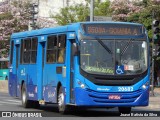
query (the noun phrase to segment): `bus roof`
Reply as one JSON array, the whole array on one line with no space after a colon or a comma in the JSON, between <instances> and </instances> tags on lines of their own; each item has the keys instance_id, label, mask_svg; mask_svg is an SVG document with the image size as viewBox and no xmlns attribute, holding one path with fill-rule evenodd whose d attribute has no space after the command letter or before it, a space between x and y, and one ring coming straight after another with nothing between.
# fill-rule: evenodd
<instances>
[{"instance_id":1,"label":"bus roof","mask_svg":"<svg viewBox=\"0 0 160 120\"><path fill-rule=\"evenodd\" d=\"M49 34L53 34L59 32L59 33L63 33L69 31L75 31L79 29L77 28L79 28L81 24L93 24L102 23L115 24L130 25L143 25L138 23L124 22L114 22L112 21L108 22L110 21L104 22L99 22L93 21L95 22L85 22L71 23L67 25L63 26L60 26L52 28L45 28L29 31L20 32L16 33L13 33L11 36L12 39L27 37L42 35Z\"/></svg>"}]
</instances>

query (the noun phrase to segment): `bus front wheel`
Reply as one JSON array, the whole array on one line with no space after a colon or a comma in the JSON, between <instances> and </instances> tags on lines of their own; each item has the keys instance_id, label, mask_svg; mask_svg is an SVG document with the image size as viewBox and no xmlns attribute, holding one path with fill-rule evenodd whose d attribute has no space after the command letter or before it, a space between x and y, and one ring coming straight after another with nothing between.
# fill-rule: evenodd
<instances>
[{"instance_id":1,"label":"bus front wheel","mask_svg":"<svg viewBox=\"0 0 160 120\"><path fill-rule=\"evenodd\" d=\"M27 95L26 91L25 84L23 84L22 87L21 95L22 105L24 108L29 108L31 104L31 102L27 99Z\"/></svg>"},{"instance_id":2,"label":"bus front wheel","mask_svg":"<svg viewBox=\"0 0 160 120\"><path fill-rule=\"evenodd\" d=\"M62 87L62 85L59 89L58 96L58 108L59 112L63 114L67 113L67 106L65 104L65 97Z\"/></svg>"},{"instance_id":3,"label":"bus front wheel","mask_svg":"<svg viewBox=\"0 0 160 120\"><path fill-rule=\"evenodd\" d=\"M128 114L131 112L131 107L118 107L119 113Z\"/></svg>"}]
</instances>

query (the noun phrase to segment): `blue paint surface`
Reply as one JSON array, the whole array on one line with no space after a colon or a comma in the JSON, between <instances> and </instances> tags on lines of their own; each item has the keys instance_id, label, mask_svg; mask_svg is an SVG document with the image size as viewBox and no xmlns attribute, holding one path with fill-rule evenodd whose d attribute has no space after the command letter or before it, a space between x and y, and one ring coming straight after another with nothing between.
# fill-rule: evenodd
<instances>
[{"instance_id":1,"label":"blue paint surface","mask_svg":"<svg viewBox=\"0 0 160 120\"><path fill-rule=\"evenodd\" d=\"M81 23L77 23L69 25L55 28L47 28L38 30L34 30L30 32L26 32L14 33L11 37L11 41L14 41L13 62L10 67L11 67L9 74L9 94L12 96L16 96L21 97L21 90L22 82L26 83L27 94L29 100L43 100L46 102L57 103L58 84L63 87L63 92L65 95L65 103L68 104L72 103L78 106L102 106L100 107L107 106L105 107L112 106L110 107L119 106L148 106L149 88L143 91L142 85L149 81L149 69L148 71L148 75L134 85L130 86L124 86L127 87L131 87L134 89L131 91L118 91L120 87L125 87L123 86L102 86L96 85L88 79L81 75L80 72L79 56L73 56L74 68L71 69L71 44L74 38L78 46L79 44L79 39L84 36L94 38L96 36L90 36L84 33L81 27ZM51 64L46 63L46 59L47 39L48 35L57 35L59 34L66 34L67 41L66 42L66 49L67 47L65 61L64 63L49 63ZM23 38L32 37L36 36L38 37L37 58L37 62L34 64L20 64L20 48L21 42ZM101 36L101 38L108 39L119 38L123 39L131 36ZM70 91L71 83L70 84L71 76L71 71L73 74L73 86L72 91L74 96L71 101L70 95ZM124 66L117 66L115 69L117 70L117 74L124 74ZM108 99L110 95L118 95L122 98L119 100L112 100ZM17 47L19 49L18 56L19 56L18 61L18 68L16 65L16 51ZM62 73L56 73L57 67L62 68ZM136 36L132 38L142 38L145 36L141 35L142 36ZM84 83L85 87L83 90L81 87ZM44 55L41 54L44 48ZM19 41L16 43L17 37ZM125 22L120 24L126 24ZM139 24L133 24L136 25L141 25ZM131 22L127 24L132 24ZM41 64L44 62L44 65ZM64 72L66 75L64 76Z\"/></svg>"},{"instance_id":2,"label":"blue paint surface","mask_svg":"<svg viewBox=\"0 0 160 120\"><path fill-rule=\"evenodd\" d=\"M144 91L140 90L132 92L124 93L116 93L118 92L113 93L109 93L99 92L91 90L85 90L80 88L76 88L75 91L76 101L76 105L79 106L95 106L103 107L101 106L111 107L126 106L130 107L137 106L147 106L149 101L149 89L148 89ZM121 96L121 99L119 100L111 100L109 99L109 95L117 95Z\"/></svg>"}]
</instances>

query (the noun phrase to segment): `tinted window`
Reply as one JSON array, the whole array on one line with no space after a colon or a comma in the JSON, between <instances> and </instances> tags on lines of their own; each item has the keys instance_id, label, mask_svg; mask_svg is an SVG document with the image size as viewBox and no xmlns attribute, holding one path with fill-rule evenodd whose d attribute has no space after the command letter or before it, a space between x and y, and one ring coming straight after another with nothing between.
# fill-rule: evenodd
<instances>
[{"instance_id":1,"label":"tinted window","mask_svg":"<svg viewBox=\"0 0 160 120\"><path fill-rule=\"evenodd\" d=\"M36 38L32 38L31 45L31 63L36 63L37 53L37 47L38 39Z\"/></svg>"},{"instance_id":2,"label":"tinted window","mask_svg":"<svg viewBox=\"0 0 160 120\"><path fill-rule=\"evenodd\" d=\"M13 60L13 55L14 45L14 41L12 41L11 44L11 51L10 60L10 64L12 64Z\"/></svg>"},{"instance_id":3,"label":"tinted window","mask_svg":"<svg viewBox=\"0 0 160 120\"><path fill-rule=\"evenodd\" d=\"M54 36L49 36L47 40L47 63L51 63L56 62L56 58L57 44L57 36L53 35Z\"/></svg>"},{"instance_id":4,"label":"tinted window","mask_svg":"<svg viewBox=\"0 0 160 120\"><path fill-rule=\"evenodd\" d=\"M37 54L37 50L38 38L34 37L36 38L27 38L23 40L22 39L21 46L21 63L36 63Z\"/></svg>"},{"instance_id":5,"label":"tinted window","mask_svg":"<svg viewBox=\"0 0 160 120\"><path fill-rule=\"evenodd\" d=\"M59 35L58 38L58 49L57 53L58 51L57 56L57 62L60 63L64 63L65 62L65 58L66 46L66 35Z\"/></svg>"},{"instance_id":6,"label":"tinted window","mask_svg":"<svg viewBox=\"0 0 160 120\"><path fill-rule=\"evenodd\" d=\"M47 40L47 63L56 63L56 62L60 63L64 63L65 59L66 43L66 35L62 34L63 35L57 35L59 36L55 35L49 36Z\"/></svg>"}]
</instances>

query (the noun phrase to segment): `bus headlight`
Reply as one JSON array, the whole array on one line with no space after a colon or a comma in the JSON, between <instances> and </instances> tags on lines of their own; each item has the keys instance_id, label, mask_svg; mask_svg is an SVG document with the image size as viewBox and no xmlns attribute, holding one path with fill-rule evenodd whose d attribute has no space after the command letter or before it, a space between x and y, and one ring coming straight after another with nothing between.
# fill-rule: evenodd
<instances>
[{"instance_id":1,"label":"bus headlight","mask_svg":"<svg viewBox=\"0 0 160 120\"><path fill-rule=\"evenodd\" d=\"M148 88L149 84L149 82L145 82L147 83L143 84L141 88L144 90Z\"/></svg>"},{"instance_id":2,"label":"bus headlight","mask_svg":"<svg viewBox=\"0 0 160 120\"><path fill-rule=\"evenodd\" d=\"M146 85L143 85L142 88L143 89L145 90L147 87Z\"/></svg>"},{"instance_id":3,"label":"bus headlight","mask_svg":"<svg viewBox=\"0 0 160 120\"><path fill-rule=\"evenodd\" d=\"M84 86L86 85L82 84L79 86L84 89L86 87Z\"/></svg>"}]
</instances>

